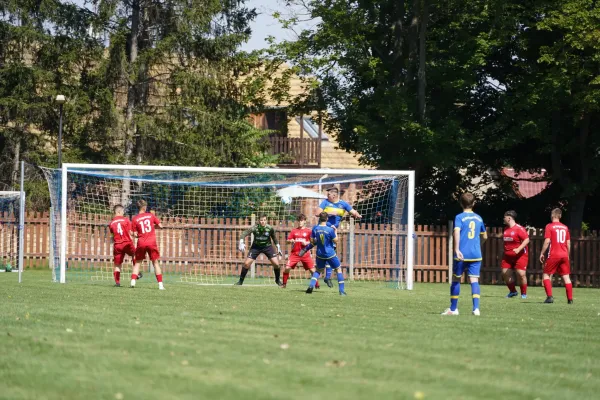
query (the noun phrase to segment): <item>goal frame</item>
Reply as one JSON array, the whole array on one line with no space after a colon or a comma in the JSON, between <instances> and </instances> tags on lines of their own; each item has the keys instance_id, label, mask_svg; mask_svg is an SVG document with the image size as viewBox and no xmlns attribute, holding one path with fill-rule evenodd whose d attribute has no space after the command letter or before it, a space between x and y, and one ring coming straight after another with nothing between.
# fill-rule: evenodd
<instances>
[{"instance_id":1,"label":"goal frame","mask_svg":"<svg viewBox=\"0 0 600 400\"><path fill-rule=\"evenodd\" d=\"M18 266L18 282L22 283L22 276L24 265L24 239L25 217L25 198L26 194L24 190L24 161L21 161L20 176L20 191L1 191L0 193L10 195L18 196L19 200L19 213L18 217L19 219L17 228L18 232L17 242L18 250L17 260Z\"/></svg>"},{"instance_id":2,"label":"goal frame","mask_svg":"<svg viewBox=\"0 0 600 400\"><path fill-rule=\"evenodd\" d=\"M408 170L373 170L351 169L298 169L266 168L231 168L209 167L166 166L134 165L94 164L68 163L63 163L61 170L61 181L60 244L60 253L59 257L60 267L60 283L66 283L67 228L67 182L69 172L79 170L119 170L124 171L128 170L149 171L179 172L246 173L277 174L296 174L322 176L326 174L342 174L370 176L376 175L387 176L404 175L408 177L407 238L406 261L406 290L413 290L414 274L414 228L415 172Z\"/></svg>"}]
</instances>

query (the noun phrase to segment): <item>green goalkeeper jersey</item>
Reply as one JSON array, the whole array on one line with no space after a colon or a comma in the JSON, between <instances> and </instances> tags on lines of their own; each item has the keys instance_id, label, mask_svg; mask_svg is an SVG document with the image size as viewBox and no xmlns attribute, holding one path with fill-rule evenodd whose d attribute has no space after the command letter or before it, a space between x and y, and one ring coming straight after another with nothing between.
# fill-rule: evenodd
<instances>
[{"instance_id":1,"label":"green goalkeeper jersey","mask_svg":"<svg viewBox=\"0 0 600 400\"><path fill-rule=\"evenodd\" d=\"M274 228L268 224L264 227L258 224L243 232L240 239L244 239L247 235L253 234L254 238L252 243L252 247L266 247L271 245L271 239L276 246L279 243L276 237Z\"/></svg>"}]
</instances>

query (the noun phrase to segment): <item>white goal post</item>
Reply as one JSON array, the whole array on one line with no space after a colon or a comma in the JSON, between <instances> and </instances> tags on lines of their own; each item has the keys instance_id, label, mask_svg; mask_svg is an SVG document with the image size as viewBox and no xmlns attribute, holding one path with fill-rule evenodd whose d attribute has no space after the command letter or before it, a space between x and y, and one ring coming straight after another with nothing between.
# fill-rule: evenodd
<instances>
[{"instance_id":1,"label":"white goal post","mask_svg":"<svg viewBox=\"0 0 600 400\"><path fill-rule=\"evenodd\" d=\"M203 231L205 222L188 223L191 218L222 218L221 230L229 229L226 224L241 224L231 221L244 219L246 226L236 225L239 230L250 226L250 213L255 221L257 214L268 213L269 219L290 230L293 216L305 210L314 210L321 200L312 195L334 186L339 189L341 200L346 199L356 210L359 205L369 215L362 221L346 216L339 232L349 238L345 243L346 267L351 279L369 279L380 274L390 280L398 279L406 289L413 290L414 228L414 202L415 180L414 171L327 169L229 168L133 165L77 164L65 163L60 170L46 170L54 209L60 211L56 218L60 273L59 282L66 283L68 262L75 263L68 247L73 245L68 237L76 232L74 219L91 219L90 214L94 214L96 229L108 220L115 201L134 211L136 198L157 198L152 207L160 217L167 215L182 222L188 230ZM197 277L191 280L189 272L181 270L193 262L188 257L173 269L187 275L188 282L195 283L224 284L222 277L208 281ZM227 268L227 273L235 275L245 257L238 254L239 262ZM309 217L309 227L314 224L314 214L305 212ZM194 245L193 240L186 237L185 247ZM222 246L220 238L210 246ZM229 243L236 233L227 233ZM111 262L105 257L102 262L108 266ZM229 250L228 259L235 255ZM282 248L287 247L283 238Z\"/></svg>"},{"instance_id":2,"label":"white goal post","mask_svg":"<svg viewBox=\"0 0 600 400\"><path fill-rule=\"evenodd\" d=\"M20 191L0 191L0 272L10 271L13 272L18 272L18 282L21 283L24 264L24 233L25 211L24 170L24 162L21 162Z\"/></svg>"}]
</instances>

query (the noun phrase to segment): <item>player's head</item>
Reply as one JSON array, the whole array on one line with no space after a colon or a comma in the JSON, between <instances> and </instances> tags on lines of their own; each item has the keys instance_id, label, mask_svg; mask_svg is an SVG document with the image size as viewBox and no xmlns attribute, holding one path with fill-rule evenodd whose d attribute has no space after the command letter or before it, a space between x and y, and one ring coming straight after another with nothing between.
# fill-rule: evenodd
<instances>
[{"instance_id":1,"label":"player's head","mask_svg":"<svg viewBox=\"0 0 600 400\"><path fill-rule=\"evenodd\" d=\"M551 219L554 220L560 220L562 216L562 211L558 208L556 208L551 211Z\"/></svg>"},{"instance_id":2,"label":"player's head","mask_svg":"<svg viewBox=\"0 0 600 400\"><path fill-rule=\"evenodd\" d=\"M115 215L119 216L123 216L124 214L124 207L121 205L117 205L115 206L114 207L114 211Z\"/></svg>"},{"instance_id":3,"label":"player's head","mask_svg":"<svg viewBox=\"0 0 600 400\"><path fill-rule=\"evenodd\" d=\"M472 209L474 205L475 201L475 197L472 193L466 192L461 195L460 200L460 204L463 209Z\"/></svg>"},{"instance_id":4,"label":"player's head","mask_svg":"<svg viewBox=\"0 0 600 400\"><path fill-rule=\"evenodd\" d=\"M328 216L327 212L321 212L319 215L319 223L323 223L328 221L329 215Z\"/></svg>"},{"instance_id":5,"label":"player's head","mask_svg":"<svg viewBox=\"0 0 600 400\"><path fill-rule=\"evenodd\" d=\"M267 215L265 214L261 214L259 217L259 224L264 227L265 226L267 225Z\"/></svg>"},{"instance_id":6,"label":"player's head","mask_svg":"<svg viewBox=\"0 0 600 400\"><path fill-rule=\"evenodd\" d=\"M307 219L305 215L301 213L297 217L298 227L302 227L306 226Z\"/></svg>"},{"instance_id":7,"label":"player's head","mask_svg":"<svg viewBox=\"0 0 600 400\"><path fill-rule=\"evenodd\" d=\"M140 213L145 212L146 212L147 207L147 203L145 200L141 199L137 201L137 205L139 209Z\"/></svg>"},{"instance_id":8,"label":"player's head","mask_svg":"<svg viewBox=\"0 0 600 400\"><path fill-rule=\"evenodd\" d=\"M512 210L511 210L504 212L504 221L505 225L509 225L509 227L512 223L516 223L517 214L516 211Z\"/></svg>"},{"instance_id":9,"label":"player's head","mask_svg":"<svg viewBox=\"0 0 600 400\"><path fill-rule=\"evenodd\" d=\"M327 196L329 201L336 201L339 195L339 189L336 187L332 187L328 189L327 190Z\"/></svg>"}]
</instances>

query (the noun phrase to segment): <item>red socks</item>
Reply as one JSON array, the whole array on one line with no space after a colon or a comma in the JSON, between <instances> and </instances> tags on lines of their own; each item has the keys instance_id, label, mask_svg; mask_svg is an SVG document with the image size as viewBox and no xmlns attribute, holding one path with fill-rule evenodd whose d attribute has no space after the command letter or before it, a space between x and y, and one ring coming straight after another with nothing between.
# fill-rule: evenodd
<instances>
[{"instance_id":1,"label":"red socks","mask_svg":"<svg viewBox=\"0 0 600 400\"><path fill-rule=\"evenodd\" d=\"M573 299L573 290L572 283L568 283L570 284L565 284L566 293L568 301Z\"/></svg>"},{"instance_id":2,"label":"red socks","mask_svg":"<svg viewBox=\"0 0 600 400\"><path fill-rule=\"evenodd\" d=\"M289 278L289 273L284 273L283 276L283 285L286 285Z\"/></svg>"},{"instance_id":3,"label":"red socks","mask_svg":"<svg viewBox=\"0 0 600 400\"><path fill-rule=\"evenodd\" d=\"M119 284L120 282L120 271L114 271L113 276L114 274L114 279L116 284Z\"/></svg>"},{"instance_id":4,"label":"red socks","mask_svg":"<svg viewBox=\"0 0 600 400\"><path fill-rule=\"evenodd\" d=\"M156 275L156 278L158 283L162 283L163 279L162 281L162 274L160 275Z\"/></svg>"},{"instance_id":5,"label":"red socks","mask_svg":"<svg viewBox=\"0 0 600 400\"><path fill-rule=\"evenodd\" d=\"M131 277L132 280L136 280L138 279L138 275L136 274L132 274Z\"/></svg>"},{"instance_id":6,"label":"red socks","mask_svg":"<svg viewBox=\"0 0 600 400\"><path fill-rule=\"evenodd\" d=\"M547 297L551 297L552 295L552 285L550 280L548 279L544 279L543 281L543 285L545 289Z\"/></svg>"},{"instance_id":7,"label":"red socks","mask_svg":"<svg viewBox=\"0 0 600 400\"><path fill-rule=\"evenodd\" d=\"M508 287L510 292L512 293L516 292L516 288L515 283L511 281L511 282L507 284L507 288Z\"/></svg>"},{"instance_id":8,"label":"red socks","mask_svg":"<svg viewBox=\"0 0 600 400\"><path fill-rule=\"evenodd\" d=\"M527 293L527 284L522 284L520 285L521 295L526 295Z\"/></svg>"}]
</instances>

